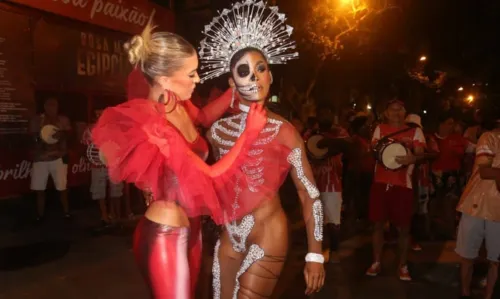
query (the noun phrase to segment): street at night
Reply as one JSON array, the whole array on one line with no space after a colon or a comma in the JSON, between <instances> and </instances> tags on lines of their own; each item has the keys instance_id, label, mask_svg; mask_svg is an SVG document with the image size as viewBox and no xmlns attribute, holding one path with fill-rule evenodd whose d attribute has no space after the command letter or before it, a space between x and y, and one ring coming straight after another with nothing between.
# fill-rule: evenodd
<instances>
[{"instance_id":1,"label":"street at night","mask_svg":"<svg viewBox=\"0 0 500 299\"><path fill-rule=\"evenodd\" d=\"M134 261L132 250L132 233L135 221L125 223L123 228L114 229L104 232L94 230L98 217L94 206L82 207L75 212L73 221L69 223L60 218L58 206L53 204L48 213L48 220L40 227L33 226L26 217L25 209L29 210L28 201L19 200L26 205L17 203L3 206L1 220L3 228L1 232L2 246L0 253L0 299L29 299L148 298L148 291ZM341 257L341 264L326 264L326 280L323 290L310 298L321 299L362 299L366 298L395 299L448 299L456 298L458 293L459 258L454 252L454 242L434 242L422 243L423 251L410 254L410 265L414 278L413 282L402 282L396 277L395 245L387 245L384 260L384 269L381 275L375 278L368 277L363 274L371 261L371 239L368 233L360 233L346 238L342 243L339 253ZM305 285L302 272L304 265L303 258L306 252L305 233L299 220L293 227L291 250L284 270L273 298L293 299L308 298L304 295Z\"/></svg>"},{"instance_id":2,"label":"street at night","mask_svg":"<svg viewBox=\"0 0 500 299\"><path fill-rule=\"evenodd\" d=\"M0 0L0 299L500 299L500 51L500 1L477 0Z\"/></svg>"}]
</instances>

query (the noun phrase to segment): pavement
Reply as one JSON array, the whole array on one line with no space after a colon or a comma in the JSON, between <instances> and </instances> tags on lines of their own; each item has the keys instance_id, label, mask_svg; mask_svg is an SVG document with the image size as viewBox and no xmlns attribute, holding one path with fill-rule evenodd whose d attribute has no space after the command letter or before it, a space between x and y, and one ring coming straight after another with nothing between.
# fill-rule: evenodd
<instances>
[{"instance_id":1,"label":"pavement","mask_svg":"<svg viewBox=\"0 0 500 299\"><path fill-rule=\"evenodd\" d=\"M0 204L0 295L0 299L35 299L142 298L148 298L147 290L134 263L131 248L131 235L135 222L124 223L123 226L106 232L95 230L95 225L99 220L97 205L88 202L80 205L75 209L73 222L64 221L58 208L57 202L49 209L46 222L42 225L36 227L29 222L28 211L33 201L27 200ZM364 272L371 262L370 236L367 232L349 234L342 243L340 251L341 260L340 264L326 264L326 281L323 290L310 298L319 299L362 299L366 298L403 299L447 299L458 298L458 267L459 259L454 252L454 242L435 242L423 243L423 252L410 253L410 269L414 278L413 282L400 282L396 275L396 249L391 245L386 248L381 276L374 278L365 277ZM308 298L304 295L305 285L302 272L304 264L303 259L306 252L305 231L298 221L292 233L292 244L288 259L273 298L297 299Z\"/></svg>"}]
</instances>

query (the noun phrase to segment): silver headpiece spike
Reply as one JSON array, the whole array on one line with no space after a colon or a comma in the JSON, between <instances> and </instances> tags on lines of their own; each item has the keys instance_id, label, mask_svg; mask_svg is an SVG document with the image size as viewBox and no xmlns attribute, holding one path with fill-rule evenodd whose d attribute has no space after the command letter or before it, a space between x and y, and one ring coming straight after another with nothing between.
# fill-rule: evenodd
<instances>
[{"instance_id":1,"label":"silver headpiece spike","mask_svg":"<svg viewBox=\"0 0 500 299\"><path fill-rule=\"evenodd\" d=\"M296 49L295 42L289 38L293 31L293 27L284 24L286 18L285 14L279 13L278 6L273 6L266 10L266 4L261 0L243 0L234 4L231 9L225 9L207 25L205 25L203 32L205 37L200 44L199 54L202 65L201 83L230 71L229 67L230 61L234 54L240 50L249 47L257 48L265 55L270 64L284 64L290 60L298 58L298 52L290 51Z\"/></svg>"}]
</instances>

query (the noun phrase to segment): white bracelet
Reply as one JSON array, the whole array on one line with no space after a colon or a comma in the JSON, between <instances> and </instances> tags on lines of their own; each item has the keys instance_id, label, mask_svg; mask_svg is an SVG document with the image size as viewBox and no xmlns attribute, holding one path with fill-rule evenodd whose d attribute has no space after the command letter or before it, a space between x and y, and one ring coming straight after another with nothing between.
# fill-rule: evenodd
<instances>
[{"instance_id":1,"label":"white bracelet","mask_svg":"<svg viewBox=\"0 0 500 299\"><path fill-rule=\"evenodd\" d=\"M305 261L308 262L312 262L324 264L324 256L322 254L314 253L307 253L306 258L305 256Z\"/></svg>"}]
</instances>

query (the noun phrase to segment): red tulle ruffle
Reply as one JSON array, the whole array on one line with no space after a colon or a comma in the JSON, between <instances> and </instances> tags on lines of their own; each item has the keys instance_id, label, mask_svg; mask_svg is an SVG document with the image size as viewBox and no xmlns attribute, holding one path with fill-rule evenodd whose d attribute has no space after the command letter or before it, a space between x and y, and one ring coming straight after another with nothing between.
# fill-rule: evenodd
<instances>
[{"instance_id":1,"label":"red tulle ruffle","mask_svg":"<svg viewBox=\"0 0 500 299\"><path fill-rule=\"evenodd\" d=\"M185 210L190 218L209 214L217 224L239 219L276 194L284 178L276 174L287 173L276 169L276 167L288 168L288 163L282 160L284 148L269 146L263 166L275 167L276 172L267 170L263 176L263 183L256 188L249 188L249 179L242 169L242 165L254 159L249 155L250 143L244 147L241 153L222 174L212 178L201 163L205 163L193 153L188 144L178 130L168 123L164 116L164 106L147 100L136 99L105 110L94 128L92 132L93 141L103 153L109 169L110 178L117 183L123 181L136 184L140 189L151 191L156 200L170 200L178 202ZM233 205L237 197L239 208L234 210Z\"/></svg>"}]
</instances>

